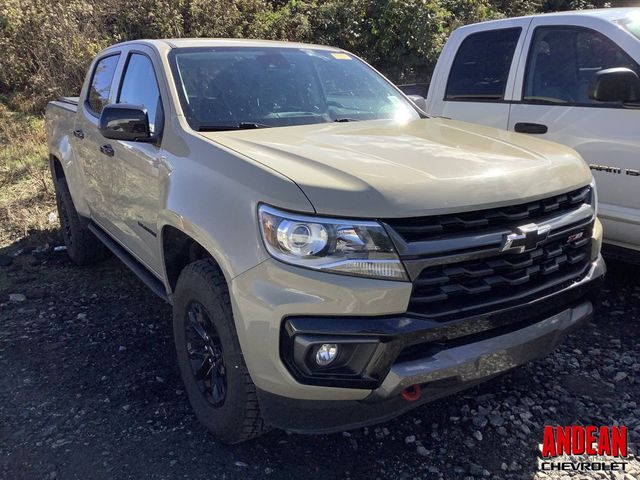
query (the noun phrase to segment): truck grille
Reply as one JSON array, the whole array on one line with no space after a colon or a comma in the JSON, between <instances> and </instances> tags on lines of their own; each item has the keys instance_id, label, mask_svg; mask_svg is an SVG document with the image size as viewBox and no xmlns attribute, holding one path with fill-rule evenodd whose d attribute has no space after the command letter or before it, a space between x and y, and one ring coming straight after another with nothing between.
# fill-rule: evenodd
<instances>
[{"instance_id":1,"label":"truck grille","mask_svg":"<svg viewBox=\"0 0 640 480\"><path fill-rule=\"evenodd\" d=\"M595 218L594 197L590 185L570 192L518 205L456 214L404 219L382 220L387 228L396 232L392 236L399 254L414 285L407 312L443 322L455 319L494 312L535 300L564 288L585 276L591 264L591 239ZM521 243L506 244L510 234L513 241Z\"/></svg>"},{"instance_id":2,"label":"truck grille","mask_svg":"<svg viewBox=\"0 0 640 480\"><path fill-rule=\"evenodd\" d=\"M436 320L446 321L462 316L484 313L538 297L568 285L577 278L585 274L590 264L591 248L591 224L587 227L571 231L561 238L546 242L529 252L504 254L489 258L425 267L415 281L408 309L410 313L425 315Z\"/></svg>"},{"instance_id":3,"label":"truck grille","mask_svg":"<svg viewBox=\"0 0 640 480\"><path fill-rule=\"evenodd\" d=\"M591 201L591 186L586 186L576 190L541 200L512 206L456 214L404 219L389 219L384 221L390 226L407 242L418 242L439 239L450 234L469 234L480 231L485 231L493 227L534 222L537 218L546 217L550 215L561 215Z\"/></svg>"}]
</instances>

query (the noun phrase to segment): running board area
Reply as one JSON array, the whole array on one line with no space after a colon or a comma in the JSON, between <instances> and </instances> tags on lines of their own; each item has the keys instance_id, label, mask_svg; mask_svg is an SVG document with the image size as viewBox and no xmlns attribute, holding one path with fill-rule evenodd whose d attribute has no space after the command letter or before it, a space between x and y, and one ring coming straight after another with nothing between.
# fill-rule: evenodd
<instances>
[{"instance_id":1,"label":"running board area","mask_svg":"<svg viewBox=\"0 0 640 480\"><path fill-rule=\"evenodd\" d=\"M94 222L89 222L88 227L90 231L144 283L148 287L157 295L165 301L171 303L162 282L118 243L114 240L98 226Z\"/></svg>"}]
</instances>

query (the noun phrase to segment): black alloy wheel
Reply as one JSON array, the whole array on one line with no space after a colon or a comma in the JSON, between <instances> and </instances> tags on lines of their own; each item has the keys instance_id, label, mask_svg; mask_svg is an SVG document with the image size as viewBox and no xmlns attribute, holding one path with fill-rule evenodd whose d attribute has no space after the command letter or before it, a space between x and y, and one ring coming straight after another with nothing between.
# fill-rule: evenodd
<instances>
[{"instance_id":1,"label":"black alloy wheel","mask_svg":"<svg viewBox=\"0 0 640 480\"><path fill-rule=\"evenodd\" d=\"M220 338L204 306L196 300L189 304L187 312L188 320L185 324L187 345L186 346L192 373L199 390L208 402L215 407L219 407L223 405L226 399L227 387L226 371Z\"/></svg>"}]
</instances>

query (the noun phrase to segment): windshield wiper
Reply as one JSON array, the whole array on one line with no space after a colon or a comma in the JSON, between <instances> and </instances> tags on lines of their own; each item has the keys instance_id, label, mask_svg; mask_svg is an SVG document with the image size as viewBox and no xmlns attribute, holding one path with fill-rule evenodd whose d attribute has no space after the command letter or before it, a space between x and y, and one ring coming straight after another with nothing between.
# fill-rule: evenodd
<instances>
[{"instance_id":1,"label":"windshield wiper","mask_svg":"<svg viewBox=\"0 0 640 480\"><path fill-rule=\"evenodd\" d=\"M249 129L270 128L273 126L265 124L253 122L240 122L236 124L226 125L213 125L203 124L198 126L197 131L224 131L235 130Z\"/></svg>"},{"instance_id":2,"label":"windshield wiper","mask_svg":"<svg viewBox=\"0 0 640 480\"><path fill-rule=\"evenodd\" d=\"M344 118L338 118L333 121L336 122L341 123L348 122L356 122L360 120L346 117Z\"/></svg>"}]
</instances>

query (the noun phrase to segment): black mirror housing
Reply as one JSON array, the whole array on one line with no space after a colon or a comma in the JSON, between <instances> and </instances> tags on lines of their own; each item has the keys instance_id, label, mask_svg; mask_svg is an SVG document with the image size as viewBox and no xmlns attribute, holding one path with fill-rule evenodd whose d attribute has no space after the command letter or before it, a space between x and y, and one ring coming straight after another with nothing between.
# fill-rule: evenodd
<instances>
[{"instance_id":1,"label":"black mirror housing","mask_svg":"<svg viewBox=\"0 0 640 480\"><path fill-rule=\"evenodd\" d=\"M623 67L600 70L596 73L589 86L589 98L595 100L605 102L636 102L640 101L640 79L634 71Z\"/></svg>"},{"instance_id":2,"label":"black mirror housing","mask_svg":"<svg viewBox=\"0 0 640 480\"><path fill-rule=\"evenodd\" d=\"M104 106L99 121L99 129L101 133L105 138L117 140L136 141L148 141L152 139L147 109L139 105L123 104L112 104Z\"/></svg>"}]
</instances>

